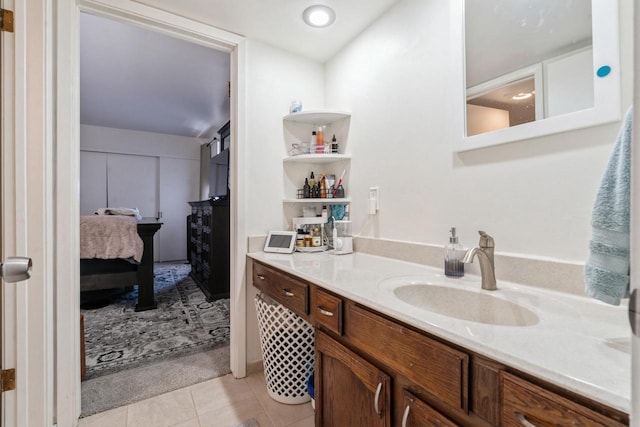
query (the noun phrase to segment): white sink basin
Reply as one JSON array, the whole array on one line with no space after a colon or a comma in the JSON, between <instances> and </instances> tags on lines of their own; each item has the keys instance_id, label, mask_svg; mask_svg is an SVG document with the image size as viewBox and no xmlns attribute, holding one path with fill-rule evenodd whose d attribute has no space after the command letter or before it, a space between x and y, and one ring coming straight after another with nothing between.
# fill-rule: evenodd
<instances>
[{"instance_id":1,"label":"white sink basin","mask_svg":"<svg viewBox=\"0 0 640 427\"><path fill-rule=\"evenodd\" d=\"M499 291L474 291L430 284L411 283L394 287L393 292L394 296L400 300L415 307L446 316L468 321L504 326L530 326L539 323L539 318L534 312L523 306L499 297Z\"/></svg>"}]
</instances>

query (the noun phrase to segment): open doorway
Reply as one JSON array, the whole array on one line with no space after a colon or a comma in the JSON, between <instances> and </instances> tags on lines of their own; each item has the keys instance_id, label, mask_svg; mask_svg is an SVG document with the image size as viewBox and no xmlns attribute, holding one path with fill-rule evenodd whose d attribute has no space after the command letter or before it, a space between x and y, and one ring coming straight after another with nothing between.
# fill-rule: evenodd
<instances>
[{"instance_id":1,"label":"open doorway","mask_svg":"<svg viewBox=\"0 0 640 427\"><path fill-rule=\"evenodd\" d=\"M229 373L229 277L227 260L226 292L209 293L202 276L203 271L213 275L210 267L194 261L192 254L200 256L204 246L193 247L194 241L212 228L211 223L198 230L192 225L202 221L189 203L211 196L208 166L219 149L220 131L228 126L230 115L230 54L128 24L83 13L80 17L80 214L94 221L86 224L80 220L81 259L80 284L85 346L86 375L82 387L82 415L88 415L221 375ZM103 248L94 246L88 231L107 233L94 224L96 218L110 220L116 217L138 217L137 231L144 241L143 252L133 264ZM146 257L152 269L150 294L140 275ZM145 239L140 225L154 225L156 231ZM83 254L83 231L89 235L89 254ZM229 252L229 211L227 202L226 216L227 256ZM85 262L112 256L108 265Z\"/></svg>"}]
</instances>

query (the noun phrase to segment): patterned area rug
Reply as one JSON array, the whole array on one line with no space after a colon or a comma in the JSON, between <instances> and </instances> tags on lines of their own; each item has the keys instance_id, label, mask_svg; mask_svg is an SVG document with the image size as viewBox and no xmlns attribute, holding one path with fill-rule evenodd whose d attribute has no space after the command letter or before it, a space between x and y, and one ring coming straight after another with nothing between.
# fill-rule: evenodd
<instances>
[{"instance_id":1,"label":"patterned area rug","mask_svg":"<svg viewBox=\"0 0 640 427\"><path fill-rule=\"evenodd\" d=\"M155 362L196 352L209 350L229 342L229 299L208 302L202 292L189 276L190 266L186 264L156 264L154 281L157 309L141 312L134 312L137 295L137 289L131 292L114 295L112 303L105 307L91 310L81 310L85 319L85 336L87 375L88 379Z\"/></svg>"}]
</instances>

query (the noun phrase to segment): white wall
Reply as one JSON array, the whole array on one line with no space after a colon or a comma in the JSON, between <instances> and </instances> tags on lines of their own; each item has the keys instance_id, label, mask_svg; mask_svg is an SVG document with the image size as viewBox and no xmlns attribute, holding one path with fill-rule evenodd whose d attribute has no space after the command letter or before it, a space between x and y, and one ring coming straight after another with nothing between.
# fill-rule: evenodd
<instances>
[{"instance_id":1,"label":"white wall","mask_svg":"<svg viewBox=\"0 0 640 427\"><path fill-rule=\"evenodd\" d=\"M283 187L284 183L282 162L285 152L283 124L282 118L289 113L289 106L292 100L301 99L305 110L324 107L324 75L322 65L259 42L252 40L248 44L247 75L247 127L248 155L247 163L248 203L247 234L264 234L271 229L281 229L284 225L282 199L284 195Z\"/></svg>"},{"instance_id":2,"label":"white wall","mask_svg":"<svg viewBox=\"0 0 640 427\"><path fill-rule=\"evenodd\" d=\"M160 190L153 196L149 195L151 204L145 210L142 205L134 205L139 207L143 216L155 216L155 212L162 211L164 226L154 237L154 261L164 261L186 259L186 232L183 219L189 214L190 208L186 202L199 198L199 183L197 177L200 172L200 147L207 140L198 138L87 125L80 125L81 166L81 190L101 187L103 203L99 203L98 194L88 195L87 191L81 191L81 214L87 214L113 201L112 193L107 202L107 187L101 174L92 173L86 169L99 164L95 162L85 163L90 159L100 158L100 153L117 153L111 156L117 158L120 154L151 157L132 157L129 161L140 161L153 158L157 168L153 176L143 175L152 181L148 184ZM139 191L150 194L139 188L122 197L139 200ZM183 182L176 182L176 174L178 170ZM172 191L177 186L182 189L192 188L188 191ZM103 166L106 175L106 156Z\"/></svg>"},{"instance_id":3,"label":"white wall","mask_svg":"<svg viewBox=\"0 0 640 427\"><path fill-rule=\"evenodd\" d=\"M169 157L195 159L200 160L200 145L208 141L204 139L130 130L87 125L80 125L80 140L81 150L118 153L125 154L149 155L161 157Z\"/></svg>"},{"instance_id":4,"label":"white wall","mask_svg":"<svg viewBox=\"0 0 640 427\"><path fill-rule=\"evenodd\" d=\"M360 235L442 245L446 243L450 226L457 226L463 244L467 247L478 244L477 230L485 230L496 238L496 251L585 262L590 234L590 216L597 188L619 127L619 123L456 154L452 153L453 130L449 125L449 76L450 52L449 3L437 0L403 0L391 9L325 65L325 78L327 107L352 111L349 150L353 155L348 193L353 199L352 210L353 232ZM623 109L630 105L632 90L632 0L621 0L621 41ZM373 218L366 215L366 200L369 186L380 186L380 213Z\"/></svg>"},{"instance_id":5,"label":"white wall","mask_svg":"<svg viewBox=\"0 0 640 427\"><path fill-rule=\"evenodd\" d=\"M292 100L299 99L303 101L303 110L324 107L324 75L322 65L254 40L249 40L247 48L246 104L247 108L247 127L246 132L247 150L246 171L247 193L246 197L247 215L246 221L247 235L264 234L271 229L281 229L285 226L283 219L283 175L282 160L285 154L282 117L289 113L289 106ZM261 360L254 304L255 288L248 286L247 299L247 359L249 363Z\"/></svg>"}]
</instances>

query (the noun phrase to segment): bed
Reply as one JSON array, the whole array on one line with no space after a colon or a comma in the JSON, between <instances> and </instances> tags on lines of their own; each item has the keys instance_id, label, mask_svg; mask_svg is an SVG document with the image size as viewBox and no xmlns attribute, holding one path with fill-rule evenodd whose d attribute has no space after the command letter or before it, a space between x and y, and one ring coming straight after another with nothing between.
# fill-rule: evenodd
<instances>
[{"instance_id":1,"label":"bed","mask_svg":"<svg viewBox=\"0 0 640 427\"><path fill-rule=\"evenodd\" d=\"M81 249L80 272L80 285L81 291L89 291L125 287L138 285L138 300L134 311L143 311L157 308L154 295L153 268L154 251L153 240L154 235L161 228L162 223L152 219L144 219L137 221L134 217L121 215L90 215L81 217L80 226Z\"/></svg>"}]
</instances>

